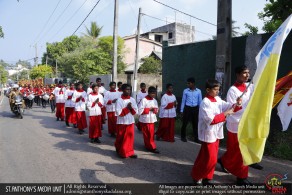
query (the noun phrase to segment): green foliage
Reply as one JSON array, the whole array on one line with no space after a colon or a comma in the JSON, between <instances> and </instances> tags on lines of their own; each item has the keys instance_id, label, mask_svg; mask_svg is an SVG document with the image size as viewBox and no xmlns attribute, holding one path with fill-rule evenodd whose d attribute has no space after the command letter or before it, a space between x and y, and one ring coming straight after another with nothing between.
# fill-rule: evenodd
<instances>
[{"instance_id":1,"label":"green foliage","mask_svg":"<svg viewBox=\"0 0 292 195\"><path fill-rule=\"evenodd\" d=\"M55 61L65 53L67 52L71 52L78 48L81 40L78 36L74 35L72 36L67 37L61 42L47 43L47 50L44 54L42 58L42 63L45 64L46 62L46 58L48 58L48 64L52 66L55 66Z\"/></svg>"},{"instance_id":2,"label":"green foliage","mask_svg":"<svg viewBox=\"0 0 292 195\"><path fill-rule=\"evenodd\" d=\"M9 67L11 65L5 62L5 61L1 59L0 62L0 66L3 66L5 68Z\"/></svg>"},{"instance_id":3,"label":"green foliage","mask_svg":"<svg viewBox=\"0 0 292 195\"><path fill-rule=\"evenodd\" d=\"M97 39L93 39L89 36L80 37L73 36L65 38L62 42L51 43L53 44L47 43L47 52L43 58L43 63L45 63L46 55L48 56L48 63L55 67L55 59L58 59L58 72L61 72L63 77L71 78L76 81L81 81L87 83L90 75L99 74L110 74L112 70L113 46L113 40L112 36L108 36ZM118 37L118 73L125 69L125 64L122 62L124 46L124 42L122 38ZM50 59L54 59L52 62Z\"/></svg>"},{"instance_id":4,"label":"green foliage","mask_svg":"<svg viewBox=\"0 0 292 195\"><path fill-rule=\"evenodd\" d=\"M258 27L253 26L247 23L244 24L245 28L246 28L249 30L247 31L241 35L244 35L242 36L254 35L258 33Z\"/></svg>"},{"instance_id":5,"label":"green foliage","mask_svg":"<svg viewBox=\"0 0 292 195\"><path fill-rule=\"evenodd\" d=\"M6 71L4 66L2 65L0 65L0 83L2 84L7 82L8 76L8 72Z\"/></svg>"},{"instance_id":6,"label":"green foliage","mask_svg":"<svg viewBox=\"0 0 292 195\"><path fill-rule=\"evenodd\" d=\"M30 78L33 79L40 78L51 77L53 76L53 72L52 67L44 65L38 65L40 66L36 66L31 69L30 74Z\"/></svg>"},{"instance_id":7,"label":"green foliage","mask_svg":"<svg viewBox=\"0 0 292 195\"><path fill-rule=\"evenodd\" d=\"M0 38L4 38L4 34L2 28L2 26L0 26Z\"/></svg>"},{"instance_id":8,"label":"green foliage","mask_svg":"<svg viewBox=\"0 0 292 195\"><path fill-rule=\"evenodd\" d=\"M100 35L102 28L103 27L99 27L96 22L91 22L91 24L90 28L86 27L86 33L84 33L84 35L93 39L97 39Z\"/></svg>"},{"instance_id":9,"label":"green foliage","mask_svg":"<svg viewBox=\"0 0 292 195\"><path fill-rule=\"evenodd\" d=\"M139 72L144 74L155 73L160 73L162 70L162 62L159 60L157 60L152 56L145 58L142 59L143 63L140 67L139 70Z\"/></svg>"},{"instance_id":10,"label":"green foliage","mask_svg":"<svg viewBox=\"0 0 292 195\"><path fill-rule=\"evenodd\" d=\"M263 20L264 22L263 30L266 32L270 33L271 32L275 32L279 27L289 16L292 12L292 5L291 0L267 0L271 3L267 3L264 8L263 11L258 14L259 19Z\"/></svg>"},{"instance_id":11,"label":"green foliage","mask_svg":"<svg viewBox=\"0 0 292 195\"><path fill-rule=\"evenodd\" d=\"M107 53L110 57L112 60L113 58L113 37L111 36L106 36L99 38L98 46L102 51ZM117 64L118 68L118 73L120 73L124 70L126 66L122 59L123 59L124 49L124 40L120 37L118 37L118 60Z\"/></svg>"}]
</instances>

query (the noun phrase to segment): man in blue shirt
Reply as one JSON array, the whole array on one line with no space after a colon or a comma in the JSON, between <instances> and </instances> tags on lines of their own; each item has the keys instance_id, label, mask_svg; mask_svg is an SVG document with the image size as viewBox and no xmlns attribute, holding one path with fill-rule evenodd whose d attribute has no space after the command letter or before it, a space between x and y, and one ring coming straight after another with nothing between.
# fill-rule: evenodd
<instances>
[{"instance_id":1,"label":"man in blue shirt","mask_svg":"<svg viewBox=\"0 0 292 195\"><path fill-rule=\"evenodd\" d=\"M187 82L188 88L183 91L183 93L180 112L182 113L183 117L183 122L181 130L181 139L183 142L187 142L186 135L186 128L188 123L191 122L192 124L194 137L194 141L198 143L199 142L198 137L198 116L199 106L202 100L202 95L201 90L195 87L195 79L192 77L187 79Z\"/></svg>"}]
</instances>

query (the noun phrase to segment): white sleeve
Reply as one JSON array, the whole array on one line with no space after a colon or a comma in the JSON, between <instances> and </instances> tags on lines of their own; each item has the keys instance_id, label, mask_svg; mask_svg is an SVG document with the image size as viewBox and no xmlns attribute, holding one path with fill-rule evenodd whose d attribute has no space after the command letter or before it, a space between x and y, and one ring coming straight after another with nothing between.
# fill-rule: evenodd
<instances>
[{"instance_id":1,"label":"white sleeve","mask_svg":"<svg viewBox=\"0 0 292 195\"><path fill-rule=\"evenodd\" d=\"M162 99L161 100L161 108L164 109L168 104L169 103L166 97L166 95L163 95Z\"/></svg>"}]
</instances>

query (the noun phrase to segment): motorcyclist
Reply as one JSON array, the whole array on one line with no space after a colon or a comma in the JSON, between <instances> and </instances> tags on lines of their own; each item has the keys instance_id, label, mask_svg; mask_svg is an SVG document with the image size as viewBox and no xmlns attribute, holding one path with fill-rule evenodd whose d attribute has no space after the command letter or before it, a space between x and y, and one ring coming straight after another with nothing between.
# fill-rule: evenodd
<instances>
[{"instance_id":1,"label":"motorcyclist","mask_svg":"<svg viewBox=\"0 0 292 195\"><path fill-rule=\"evenodd\" d=\"M19 89L19 86L16 84L15 83L12 87L12 88L9 94L9 101L11 110L13 113L13 109L15 104L15 97L22 94L20 93Z\"/></svg>"}]
</instances>

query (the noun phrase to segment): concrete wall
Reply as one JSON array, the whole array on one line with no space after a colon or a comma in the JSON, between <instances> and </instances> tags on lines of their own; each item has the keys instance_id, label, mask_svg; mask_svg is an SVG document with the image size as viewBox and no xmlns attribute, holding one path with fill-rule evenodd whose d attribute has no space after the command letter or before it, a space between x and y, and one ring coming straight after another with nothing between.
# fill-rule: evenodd
<instances>
[{"instance_id":1,"label":"concrete wall","mask_svg":"<svg viewBox=\"0 0 292 195\"><path fill-rule=\"evenodd\" d=\"M177 97L181 97L183 89L186 88L186 79L189 77L195 77L197 87L201 89L204 95L205 91L205 81L209 78L215 78L216 46L216 40L201 42L165 47L163 49L163 58L162 65L163 85L170 82L170 83L174 84L174 92ZM236 66L246 65L251 69L252 77L256 69L255 57L272 34L262 34L248 37L238 37L232 39L232 84L235 80L234 70ZM288 73L292 68L291 52L292 50L292 33L290 33L283 45L278 74L278 78L282 77Z\"/></svg>"},{"instance_id":2,"label":"concrete wall","mask_svg":"<svg viewBox=\"0 0 292 195\"><path fill-rule=\"evenodd\" d=\"M168 40L170 44L180 44L189 43L194 41L195 32L194 27L187 24L176 23L173 23L166 25L150 30L153 32L164 32L173 33L173 38Z\"/></svg>"}]
</instances>

